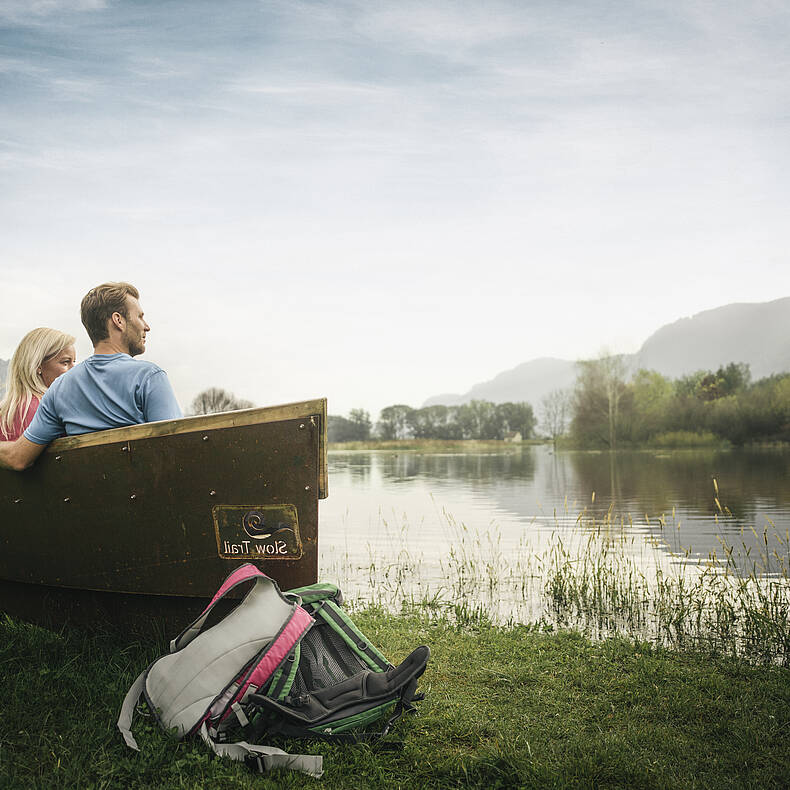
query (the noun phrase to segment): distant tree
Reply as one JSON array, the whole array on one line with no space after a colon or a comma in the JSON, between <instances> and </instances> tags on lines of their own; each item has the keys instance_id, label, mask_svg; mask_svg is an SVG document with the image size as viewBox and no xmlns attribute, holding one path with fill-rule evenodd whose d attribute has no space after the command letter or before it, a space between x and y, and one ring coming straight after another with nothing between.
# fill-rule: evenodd
<instances>
[{"instance_id":1,"label":"distant tree","mask_svg":"<svg viewBox=\"0 0 790 790\"><path fill-rule=\"evenodd\" d=\"M370 437L371 425L369 413L362 409L352 409L348 417L333 415L328 415L327 438L329 442L367 441Z\"/></svg>"},{"instance_id":2,"label":"distant tree","mask_svg":"<svg viewBox=\"0 0 790 790\"><path fill-rule=\"evenodd\" d=\"M253 407L254 404L250 401L242 399L223 389L215 387L211 387L199 393L193 400L190 406L188 414L195 415L218 413Z\"/></svg>"},{"instance_id":3,"label":"distant tree","mask_svg":"<svg viewBox=\"0 0 790 790\"><path fill-rule=\"evenodd\" d=\"M725 366L720 366L716 372L706 372L698 382L695 394L701 401L712 401L742 392L748 387L751 377L749 365L745 363L736 363L732 362Z\"/></svg>"},{"instance_id":4,"label":"distant tree","mask_svg":"<svg viewBox=\"0 0 790 790\"><path fill-rule=\"evenodd\" d=\"M571 407L571 396L567 390L556 389L547 394L541 401L541 419L540 426L542 431L550 437L556 446L557 439L565 433L570 415Z\"/></svg>"},{"instance_id":5,"label":"distant tree","mask_svg":"<svg viewBox=\"0 0 790 790\"><path fill-rule=\"evenodd\" d=\"M405 417L405 430L408 435L418 438L455 439L503 439L508 432L519 432L525 439L534 433L535 419L531 405L525 402L495 404L489 401L476 400L457 406L436 405L407 411Z\"/></svg>"},{"instance_id":6,"label":"distant tree","mask_svg":"<svg viewBox=\"0 0 790 790\"><path fill-rule=\"evenodd\" d=\"M698 399L704 401L713 401L723 397L724 393L722 387L723 381L712 372L704 375L699 382L695 394Z\"/></svg>"},{"instance_id":7,"label":"distant tree","mask_svg":"<svg viewBox=\"0 0 790 790\"><path fill-rule=\"evenodd\" d=\"M456 420L457 414L457 407L439 404L412 410L407 414L407 429L414 438L445 439L454 439L461 438L460 428Z\"/></svg>"},{"instance_id":8,"label":"distant tree","mask_svg":"<svg viewBox=\"0 0 790 790\"><path fill-rule=\"evenodd\" d=\"M409 422L410 416L414 409L408 405L400 404L396 404L382 409L377 426L377 431L380 438L387 440L409 438L411 434L409 427Z\"/></svg>"},{"instance_id":9,"label":"distant tree","mask_svg":"<svg viewBox=\"0 0 790 790\"><path fill-rule=\"evenodd\" d=\"M344 416L328 414L327 419L327 440L330 442L341 442L352 441L355 439L356 427Z\"/></svg>"},{"instance_id":10,"label":"distant tree","mask_svg":"<svg viewBox=\"0 0 790 790\"><path fill-rule=\"evenodd\" d=\"M498 435L494 438L504 438L508 432L515 432L520 433L523 439L532 438L537 423L532 406L526 402L504 402L496 405L496 414L499 422Z\"/></svg>"},{"instance_id":11,"label":"distant tree","mask_svg":"<svg viewBox=\"0 0 790 790\"><path fill-rule=\"evenodd\" d=\"M750 366L746 363L738 363L732 362L725 366L721 366L716 373L717 378L721 380L721 388L724 395L736 394L743 391L748 387L751 380L751 375Z\"/></svg>"},{"instance_id":12,"label":"distant tree","mask_svg":"<svg viewBox=\"0 0 790 790\"><path fill-rule=\"evenodd\" d=\"M440 428L440 416L442 409L446 416L447 406L431 406L412 410L407 416L407 427L411 434L415 438L437 438Z\"/></svg>"},{"instance_id":13,"label":"distant tree","mask_svg":"<svg viewBox=\"0 0 790 790\"><path fill-rule=\"evenodd\" d=\"M361 408L350 410L349 417L349 421L356 427L359 441L367 441L370 437L372 428L372 424L369 412Z\"/></svg>"},{"instance_id":14,"label":"distant tree","mask_svg":"<svg viewBox=\"0 0 790 790\"><path fill-rule=\"evenodd\" d=\"M609 445L610 449L616 449L617 433L617 426L620 402L626 391L626 383L625 379L627 371L623 355L609 355L602 357L599 361L603 374L603 379L607 400L609 436Z\"/></svg>"},{"instance_id":15,"label":"distant tree","mask_svg":"<svg viewBox=\"0 0 790 790\"><path fill-rule=\"evenodd\" d=\"M634 441L643 441L666 429L665 424L670 405L675 394L675 390L671 381L656 371L640 369L635 374L630 384L633 399L628 430L629 438Z\"/></svg>"},{"instance_id":16,"label":"distant tree","mask_svg":"<svg viewBox=\"0 0 790 790\"><path fill-rule=\"evenodd\" d=\"M695 396L702 380L710 371L699 370L693 373L685 375L675 380L674 384L675 394L681 397L686 397Z\"/></svg>"},{"instance_id":17,"label":"distant tree","mask_svg":"<svg viewBox=\"0 0 790 790\"><path fill-rule=\"evenodd\" d=\"M473 400L467 403L459 405L456 412L456 421L459 427L462 438L470 439L502 438L502 429L497 417L496 408L493 403L481 400Z\"/></svg>"},{"instance_id":18,"label":"distant tree","mask_svg":"<svg viewBox=\"0 0 790 790\"><path fill-rule=\"evenodd\" d=\"M577 363L578 374L573 399L573 409L572 430L578 440L586 444L603 444L612 449L616 448L620 417L621 401L628 392L626 381L626 367L622 355L610 355L594 360L581 361Z\"/></svg>"}]
</instances>

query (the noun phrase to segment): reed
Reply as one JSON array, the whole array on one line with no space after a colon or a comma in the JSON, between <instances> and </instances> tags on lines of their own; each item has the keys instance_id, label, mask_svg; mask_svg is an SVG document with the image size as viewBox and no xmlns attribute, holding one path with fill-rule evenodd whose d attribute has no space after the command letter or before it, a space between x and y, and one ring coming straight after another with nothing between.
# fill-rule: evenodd
<instances>
[{"instance_id":1,"label":"reed","mask_svg":"<svg viewBox=\"0 0 790 790\"><path fill-rule=\"evenodd\" d=\"M674 513L639 519L616 514L611 506L602 517L586 506L572 519L566 503L565 512L541 517L542 535L550 528L549 540L536 547L527 528L516 544L505 542L496 521L479 531L470 529L442 508L439 515L445 529L446 549L441 556L427 558L410 550L410 524L405 514L388 518L381 512L379 528L385 539L367 545L367 567L356 566L347 550L338 566L326 565L321 574L331 578L335 569L343 570L341 583L354 597L392 609L416 604L448 613L461 625L490 622L506 625L527 624L545 629L575 629L594 637L625 636L659 646L746 657L752 661L790 665L790 534L780 535L770 520L760 529L744 530L739 546L720 538L721 550L700 561L689 546L683 546L681 526ZM718 498L718 489L714 480L714 500L720 525L734 518Z\"/></svg>"}]
</instances>

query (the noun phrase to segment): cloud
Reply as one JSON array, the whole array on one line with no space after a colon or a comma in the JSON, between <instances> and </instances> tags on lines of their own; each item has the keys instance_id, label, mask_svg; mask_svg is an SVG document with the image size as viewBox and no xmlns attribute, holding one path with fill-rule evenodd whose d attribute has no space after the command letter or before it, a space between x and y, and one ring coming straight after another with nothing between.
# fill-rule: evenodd
<instances>
[{"instance_id":1,"label":"cloud","mask_svg":"<svg viewBox=\"0 0 790 790\"><path fill-rule=\"evenodd\" d=\"M64 13L78 13L102 10L108 6L106 0L0 0L0 20L19 25L30 24L36 24L48 16Z\"/></svg>"},{"instance_id":2,"label":"cloud","mask_svg":"<svg viewBox=\"0 0 790 790\"><path fill-rule=\"evenodd\" d=\"M76 101L90 101L96 98L100 92L104 89L104 85L99 80L82 78L68 77L55 77L50 81L51 89L58 94L61 100Z\"/></svg>"},{"instance_id":3,"label":"cloud","mask_svg":"<svg viewBox=\"0 0 790 790\"><path fill-rule=\"evenodd\" d=\"M32 63L29 60L22 57L0 57L0 74L6 74L23 75L29 77L39 77L47 73L47 69L38 64Z\"/></svg>"},{"instance_id":4,"label":"cloud","mask_svg":"<svg viewBox=\"0 0 790 790\"><path fill-rule=\"evenodd\" d=\"M539 8L530 7L525 14L525 7L501 2L482 3L472 2L423 2L412 0L395 4L377 4L361 3L356 10L357 20L354 25L355 29L379 41L394 40L409 43L410 49L416 46L433 50L438 48L445 51L468 51L490 44L545 32L547 28Z\"/></svg>"},{"instance_id":5,"label":"cloud","mask_svg":"<svg viewBox=\"0 0 790 790\"><path fill-rule=\"evenodd\" d=\"M361 84L353 82L328 81L302 82L285 82L274 79L248 77L231 81L227 85L228 90L244 93L253 93L287 97L292 96L302 100L311 100L319 97L324 101L331 102L335 100L338 95L347 94L354 96L381 96L382 90L379 86Z\"/></svg>"}]
</instances>

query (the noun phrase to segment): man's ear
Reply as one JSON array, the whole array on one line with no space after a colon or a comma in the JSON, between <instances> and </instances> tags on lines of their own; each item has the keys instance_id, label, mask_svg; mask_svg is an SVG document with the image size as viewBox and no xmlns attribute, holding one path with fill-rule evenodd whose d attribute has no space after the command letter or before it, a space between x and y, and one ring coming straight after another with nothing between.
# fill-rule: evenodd
<instances>
[{"instance_id":1,"label":"man's ear","mask_svg":"<svg viewBox=\"0 0 790 790\"><path fill-rule=\"evenodd\" d=\"M114 312L111 317L111 321L113 326L122 331L125 326L125 318L122 314L118 312Z\"/></svg>"}]
</instances>

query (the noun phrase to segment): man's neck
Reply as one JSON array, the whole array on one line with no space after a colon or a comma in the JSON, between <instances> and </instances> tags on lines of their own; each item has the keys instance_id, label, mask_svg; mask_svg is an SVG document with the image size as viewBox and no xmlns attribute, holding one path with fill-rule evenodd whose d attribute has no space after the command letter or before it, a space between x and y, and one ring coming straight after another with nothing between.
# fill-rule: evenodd
<instances>
[{"instance_id":1,"label":"man's neck","mask_svg":"<svg viewBox=\"0 0 790 790\"><path fill-rule=\"evenodd\" d=\"M109 355L119 353L129 354L128 346L110 338L107 338L94 345L94 354Z\"/></svg>"}]
</instances>

